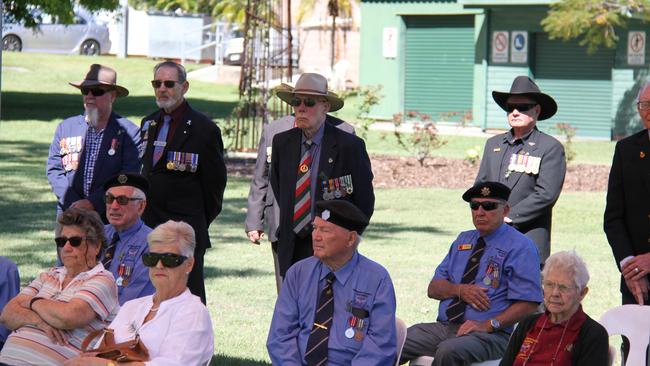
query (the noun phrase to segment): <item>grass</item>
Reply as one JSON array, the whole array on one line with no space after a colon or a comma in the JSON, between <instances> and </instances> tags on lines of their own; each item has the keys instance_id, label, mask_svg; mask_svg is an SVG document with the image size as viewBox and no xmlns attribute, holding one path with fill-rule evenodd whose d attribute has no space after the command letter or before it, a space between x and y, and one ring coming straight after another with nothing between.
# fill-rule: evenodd
<instances>
[{"instance_id":1,"label":"grass","mask_svg":"<svg viewBox=\"0 0 650 366\"><path fill-rule=\"evenodd\" d=\"M88 68L89 58L5 53L2 58L6 66L18 66L30 71L4 70L0 132L0 232L0 254L18 262L23 286L44 269L54 263L55 250L52 242L55 200L45 177L44 167L48 149L56 125L62 118L81 111L81 100L77 91L65 82L80 79ZM215 365L269 365L265 342L276 296L272 259L268 242L258 246L250 244L245 238L243 226L249 181L230 176L226 191L223 211L209 230L215 247L206 254L206 280L208 307L212 315L216 344ZM376 211L359 251L385 266L391 274L397 294L397 315L409 323L435 320L438 302L426 298L426 288L436 266L441 260L459 231L472 228L467 206L460 198L461 190L429 189L381 189L376 191ZM591 271L590 292L584 301L585 311L597 319L606 310L621 303L618 288L619 275L602 229L605 193L565 193L561 195L554 211L553 250L575 249L584 257ZM154 62L140 59L91 59L116 67L119 79L131 90L132 95L118 102L115 109L136 121L154 109L148 83ZM237 98L234 87L193 82L188 96L191 103L216 118L224 117ZM449 145L437 152L446 156L462 157L466 148L476 144L483 145L483 139L449 137ZM379 139L379 133L371 132L368 144L370 152L391 153L398 150ZM603 144L593 150L606 155Z\"/></svg>"}]
</instances>

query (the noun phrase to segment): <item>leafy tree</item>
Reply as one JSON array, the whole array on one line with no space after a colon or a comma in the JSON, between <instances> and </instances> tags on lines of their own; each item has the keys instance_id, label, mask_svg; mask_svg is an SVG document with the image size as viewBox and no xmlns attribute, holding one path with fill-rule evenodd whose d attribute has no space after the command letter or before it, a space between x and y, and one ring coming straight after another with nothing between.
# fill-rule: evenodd
<instances>
[{"instance_id":1,"label":"leafy tree","mask_svg":"<svg viewBox=\"0 0 650 366\"><path fill-rule=\"evenodd\" d=\"M629 20L635 18L650 22L650 0L562 0L551 4L548 14L541 22L544 29L552 39L570 40L581 37L580 44L587 47L589 52L594 52L600 47L613 48L618 40L616 29L626 27Z\"/></svg>"},{"instance_id":2,"label":"leafy tree","mask_svg":"<svg viewBox=\"0 0 650 366\"><path fill-rule=\"evenodd\" d=\"M58 17L61 22L67 24L72 23L74 15L73 9L75 4L80 5L91 11L108 10L115 10L119 4L119 0L2 0L3 13L18 22L23 22L26 26L31 27L37 26L40 16L36 10Z\"/></svg>"},{"instance_id":3,"label":"leafy tree","mask_svg":"<svg viewBox=\"0 0 650 366\"><path fill-rule=\"evenodd\" d=\"M129 0L130 5L137 8L153 8L166 11L173 11L180 10L189 13L199 13L208 14L214 17L219 17L224 19L231 23L243 25L244 23L247 0Z\"/></svg>"}]
</instances>

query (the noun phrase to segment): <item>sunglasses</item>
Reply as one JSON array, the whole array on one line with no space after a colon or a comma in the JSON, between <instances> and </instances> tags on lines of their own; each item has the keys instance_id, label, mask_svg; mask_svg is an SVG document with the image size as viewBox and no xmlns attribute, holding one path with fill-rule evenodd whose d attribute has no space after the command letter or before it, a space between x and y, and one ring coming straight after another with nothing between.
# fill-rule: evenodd
<instances>
[{"instance_id":1,"label":"sunglasses","mask_svg":"<svg viewBox=\"0 0 650 366\"><path fill-rule=\"evenodd\" d=\"M484 202L471 201L470 204L470 208L475 211L479 209L479 207L481 207L486 211L490 211L495 210L498 206L502 204L503 203L492 201L482 201Z\"/></svg>"},{"instance_id":2,"label":"sunglasses","mask_svg":"<svg viewBox=\"0 0 650 366\"><path fill-rule=\"evenodd\" d=\"M142 255L142 261L145 266L150 267L155 267L160 260L164 267L170 268L174 268L180 266L188 257L172 253L153 253L149 252Z\"/></svg>"},{"instance_id":3,"label":"sunglasses","mask_svg":"<svg viewBox=\"0 0 650 366\"><path fill-rule=\"evenodd\" d=\"M167 88L173 88L177 83L181 83L180 82L172 80L163 80L165 81L159 80L152 80L151 83L154 88L157 89L161 87L163 85Z\"/></svg>"},{"instance_id":4,"label":"sunglasses","mask_svg":"<svg viewBox=\"0 0 650 366\"><path fill-rule=\"evenodd\" d=\"M643 102L638 102L637 105L640 110L649 110L650 108L650 101L641 101Z\"/></svg>"},{"instance_id":5,"label":"sunglasses","mask_svg":"<svg viewBox=\"0 0 650 366\"><path fill-rule=\"evenodd\" d=\"M61 237L57 237L54 239L57 247L59 248L63 248L68 241L72 247L79 247L84 239L88 239L83 237L77 236L67 237L63 236Z\"/></svg>"},{"instance_id":6,"label":"sunglasses","mask_svg":"<svg viewBox=\"0 0 650 366\"><path fill-rule=\"evenodd\" d=\"M111 194L106 194L105 197L105 203L110 205L111 204L116 200L118 204L123 206L127 205L130 201L134 201L143 200L140 198L132 198L122 195L118 196L114 196Z\"/></svg>"},{"instance_id":7,"label":"sunglasses","mask_svg":"<svg viewBox=\"0 0 650 366\"><path fill-rule=\"evenodd\" d=\"M508 113L512 113L515 109L520 112L525 112L530 110L536 106L538 104L532 103L507 103L506 105L506 109Z\"/></svg>"},{"instance_id":8,"label":"sunglasses","mask_svg":"<svg viewBox=\"0 0 650 366\"><path fill-rule=\"evenodd\" d=\"M103 95L110 90L108 90L101 88L83 88L83 87L79 90L81 90L81 94L85 96L89 94L90 92L93 96L98 97L103 96Z\"/></svg>"},{"instance_id":9,"label":"sunglasses","mask_svg":"<svg viewBox=\"0 0 650 366\"><path fill-rule=\"evenodd\" d=\"M294 107L299 107L303 102L306 107L312 107L316 105L317 101L316 99L312 98L305 98L303 99L295 97L294 98L290 100L289 104Z\"/></svg>"}]
</instances>

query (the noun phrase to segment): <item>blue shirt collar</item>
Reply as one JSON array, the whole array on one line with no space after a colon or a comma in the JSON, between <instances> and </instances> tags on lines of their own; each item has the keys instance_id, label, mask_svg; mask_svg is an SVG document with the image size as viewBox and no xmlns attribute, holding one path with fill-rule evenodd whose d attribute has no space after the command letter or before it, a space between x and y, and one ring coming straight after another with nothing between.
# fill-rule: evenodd
<instances>
[{"instance_id":1,"label":"blue shirt collar","mask_svg":"<svg viewBox=\"0 0 650 366\"><path fill-rule=\"evenodd\" d=\"M359 262L359 256L356 249L352 257L345 265L334 272L337 281L344 286ZM321 281L331 272L332 272L330 268L326 266L322 261L321 263L321 270L320 274L319 281Z\"/></svg>"},{"instance_id":2,"label":"blue shirt collar","mask_svg":"<svg viewBox=\"0 0 650 366\"><path fill-rule=\"evenodd\" d=\"M145 224L143 222L139 217L136 222L131 226L125 230L121 232L117 231L115 227L112 227L114 231L119 233L120 239L120 241L124 241L127 238L131 236L141 229L140 228ZM107 239L110 240L110 238Z\"/></svg>"},{"instance_id":3,"label":"blue shirt collar","mask_svg":"<svg viewBox=\"0 0 650 366\"><path fill-rule=\"evenodd\" d=\"M494 239L503 233L506 229L507 224L503 223L495 230L495 231L485 236L484 239L486 242Z\"/></svg>"}]
</instances>

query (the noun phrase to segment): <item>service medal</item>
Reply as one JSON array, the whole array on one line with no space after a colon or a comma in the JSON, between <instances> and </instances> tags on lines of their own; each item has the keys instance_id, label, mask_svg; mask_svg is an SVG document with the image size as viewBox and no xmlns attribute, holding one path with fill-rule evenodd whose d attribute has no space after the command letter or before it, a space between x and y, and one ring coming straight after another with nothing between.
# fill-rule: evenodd
<instances>
[{"instance_id":1,"label":"service medal","mask_svg":"<svg viewBox=\"0 0 650 366\"><path fill-rule=\"evenodd\" d=\"M108 151L108 155L110 156L114 156L116 152L113 148L110 148Z\"/></svg>"},{"instance_id":2,"label":"service medal","mask_svg":"<svg viewBox=\"0 0 650 366\"><path fill-rule=\"evenodd\" d=\"M181 171L185 171L186 169L186 165L184 164L179 164L178 169Z\"/></svg>"},{"instance_id":3,"label":"service medal","mask_svg":"<svg viewBox=\"0 0 650 366\"><path fill-rule=\"evenodd\" d=\"M354 339L357 341L362 341L363 339L363 333L361 331L357 330L356 332L355 330Z\"/></svg>"},{"instance_id":4,"label":"service medal","mask_svg":"<svg viewBox=\"0 0 650 366\"><path fill-rule=\"evenodd\" d=\"M483 283L488 286L492 283L492 281L487 275L485 278L484 276Z\"/></svg>"},{"instance_id":5,"label":"service medal","mask_svg":"<svg viewBox=\"0 0 650 366\"><path fill-rule=\"evenodd\" d=\"M166 165L166 168L169 170L173 170L174 168L174 163L172 161L168 161Z\"/></svg>"},{"instance_id":6,"label":"service medal","mask_svg":"<svg viewBox=\"0 0 650 366\"><path fill-rule=\"evenodd\" d=\"M116 281L116 285L118 286L122 286L123 284L123 277L118 277L118 279Z\"/></svg>"},{"instance_id":7,"label":"service medal","mask_svg":"<svg viewBox=\"0 0 650 366\"><path fill-rule=\"evenodd\" d=\"M348 327L350 328L347 328L344 334L345 334L346 338L350 339L354 337L355 336L355 332L353 328L352 327Z\"/></svg>"},{"instance_id":8,"label":"service medal","mask_svg":"<svg viewBox=\"0 0 650 366\"><path fill-rule=\"evenodd\" d=\"M305 173L309 170L309 168L307 164L301 164L299 168L300 172L304 174Z\"/></svg>"}]
</instances>

